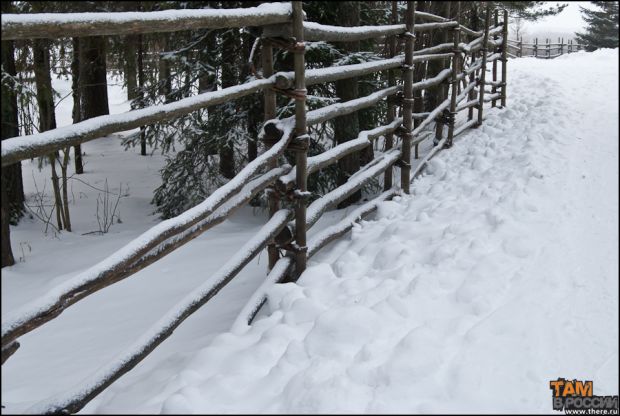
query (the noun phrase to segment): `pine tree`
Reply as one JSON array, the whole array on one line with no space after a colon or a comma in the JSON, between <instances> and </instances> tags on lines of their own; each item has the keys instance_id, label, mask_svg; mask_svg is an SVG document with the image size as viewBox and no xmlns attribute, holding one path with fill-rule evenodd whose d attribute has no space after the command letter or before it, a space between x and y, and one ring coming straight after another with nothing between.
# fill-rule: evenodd
<instances>
[{"instance_id":1,"label":"pine tree","mask_svg":"<svg viewBox=\"0 0 620 416\"><path fill-rule=\"evenodd\" d=\"M617 48L619 45L619 37L618 33L619 27L619 2L615 1L592 1L600 10L591 10L580 6L580 8L583 18L588 25L584 33L576 33L579 43L585 45L586 51L592 51L601 48Z\"/></svg>"}]
</instances>

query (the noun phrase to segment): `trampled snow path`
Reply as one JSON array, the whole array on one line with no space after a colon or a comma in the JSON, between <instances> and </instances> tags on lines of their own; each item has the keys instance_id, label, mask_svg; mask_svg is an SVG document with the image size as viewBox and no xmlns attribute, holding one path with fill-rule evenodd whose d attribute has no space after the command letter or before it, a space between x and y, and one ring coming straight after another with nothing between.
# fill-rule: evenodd
<instances>
[{"instance_id":1,"label":"trampled snow path","mask_svg":"<svg viewBox=\"0 0 620 416\"><path fill-rule=\"evenodd\" d=\"M321 250L297 284L278 285L270 292L269 307L246 332L221 334L211 341L212 334L224 330L250 289L259 285L261 265L253 264L238 283L191 318L151 356L90 403L81 413L140 412L493 412L551 412L549 380L561 377L594 380L594 394L618 393L618 50L573 54L550 61L523 59L510 61L508 109L487 111L484 126L458 136L452 149L440 153L412 187L414 195L383 203L375 219L357 226L350 237ZM226 223L227 231L200 238L163 261L160 266L107 289L78 304L45 327L23 337L23 347L2 367L3 410L21 411L50 394L69 389L94 369L89 367L108 361L125 344L141 334L149 321L216 267L218 260L243 242L263 220L255 217L249 221ZM31 261L14 268L15 282L30 276L20 274L36 265ZM58 267L48 260L45 264L53 277ZM79 267L86 267L89 259L81 257ZM3 300L17 301L3 293Z\"/></svg>"},{"instance_id":2,"label":"trampled snow path","mask_svg":"<svg viewBox=\"0 0 620 416\"><path fill-rule=\"evenodd\" d=\"M451 150L440 153L413 187L413 195L382 203L376 219L356 226L350 239L337 243L316 257L297 284L278 285L270 292L269 311L243 333L224 333L199 353L147 402L162 402L163 413L194 412L551 412L549 380L561 377L594 380L594 394L618 394L618 96L618 50L574 55L552 61L512 60L508 109L488 111L483 127L461 135ZM139 384L107 392L87 410L100 412L141 410L134 396Z\"/></svg>"}]
</instances>

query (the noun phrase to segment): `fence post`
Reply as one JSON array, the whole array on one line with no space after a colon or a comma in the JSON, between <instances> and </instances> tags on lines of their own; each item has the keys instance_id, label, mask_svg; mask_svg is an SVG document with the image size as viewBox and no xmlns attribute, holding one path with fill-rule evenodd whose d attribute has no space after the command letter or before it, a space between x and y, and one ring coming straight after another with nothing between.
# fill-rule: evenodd
<instances>
[{"instance_id":1,"label":"fence post","mask_svg":"<svg viewBox=\"0 0 620 416\"><path fill-rule=\"evenodd\" d=\"M404 72L403 122L404 132L402 136L402 150L400 163L401 177L401 187L404 193L409 194L410 190L410 175L411 167L410 163L411 157L411 145L413 126L413 119L412 115L413 105L413 58L415 34L415 1L408 1L407 6L405 20L407 32L405 42L405 60L403 68Z\"/></svg>"},{"instance_id":2,"label":"fence post","mask_svg":"<svg viewBox=\"0 0 620 416\"><path fill-rule=\"evenodd\" d=\"M460 67L459 63L460 57L459 45L460 39L460 28L458 24L454 29L453 36L453 46L452 69L450 112L448 133L444 148L450 148L453 143L453 139L456 113L457 85L458 81L457 77L460 71ZM456 1L456 20L460 25L460 1Z\"/></svg>"},{"instance_id":3,"label":"fence post","mask_svg":"<svg viewBox=\"0 0 620 416\"><path fill-rule=\"evenodd\" d=\"M550 39L546 38L546 59L549 59L550 57L550 45L549 40Z\"/></svg>"},{"instance_id":4,"label":"fence post","mask_svg":"<svg viewBox=\"0 0 620 416\"><path fill-rule=\"evenodd\" d=\"M506 98L507 76L507 53L508 23L508 12L505 8L503 15L504 20L503 25L503 32L502 55L502 61L501 84L501 106L504 107L506 106Z\"/></svg>"},{"instance_id":5,"label":"fence post","mask_svg":"<svg viewBox=\"0 0 620 416\"><path fill-rule=\"evenodd\" d=\"M263 71L263 78L270 78L273 74L273 47L269 39L265 38L261 40L262 42L262 48L261 59ZM276 98L275 91L269 88L263 89L264 107L264 122L276 118ZM280 202L279 197L273 186L269 188L268 200L269 218L280 209ZM275 242L270 242L267 248L268 252L268 265L270 271L279 258L279 252L276 246ZM277 161L274 161L269 164L269 170L277 167Z\"/></svg>"},{"instance_id":6,"label":"fence post","mask_svg":"<svg viewBox=\"0 0 620 416\"><path fill-rule=\"evenodd\" d=\"M390 123L394 121L396 117L396 106L394 100L393 101L390 96L387 101L388 102L387 113L387 122ZM390 165L386 170L384 176L384 190L388 190L392 188L393 184L393 169ZM389 39L389 44L388 57L393 58L396 54L397 40L396 35L392 35ZM397 1L391 1L391 24L398 24L398 12ZM391 149L393 146L393 133L389 133L385 135L385 150ZM396 81L395 70L388 70L388 85L391 87L396 85Z\"/></svg>"},{"instance_id":7,"label":"fence post","mask_svg":"<svg viewBox=\"0 0 620 416\"><path fill-rule=\"evenodd\" d=\"M537 59L538 55L538 38L535 38L534 51L534 55Z\"/></svg>"},{"instance_id":8,"label":"fence post","mask_svg":"<svg viewBox=\"0 0 620 416\"><path fill-rule=\"evenodd\" d=\"M522 35L521 38L518 44L519 48L518 55L518 57L522 57L523 49L523 44Z\"/></svg>"},{"instance_id":9,"label":"fence post","mask_svg":"<svg viewBox=\"0 0 620 416\"><path fill-rule=\"evenodd\" d=\"M447 82L443 82L437 87L437 91L436 95L440 98L436 102L442 102L448 98L449 90L449 85ZM434 145L440 142L443 137L444 127L444 123L439 122L435 124L435 137L433 141ZM450 40L450 30L445 30L441 32L441 43L448 43ZM451 13L451 2L445 2L445 8L444 10L446 19L450 19ZM450 67L451 63L450 58L445 58L441 60L443 70ZM416 143L415 148L415 158L418 159L418 146Z\"/></svg>"},{"instance_id":10,"label":"fence post","mask_svg":"<svg viewBox=\"0 0 620 416\"><path fill-rule=\"evenodd\" d=\"M487 2L486 5L485 26L483 42L483 47L481 48L482 60L480 80L479 89L479 99L478 118L476 126L480 126L482 123L483 114L484 96L487 54L487 47L489 30L491 9L491 2Z\"/></svg>"},{"instance_id":11,"label":"fence post","mask_svg":"<svg viewBox=\"0 0 620 416\"><path fill-rule=\"evenodd\" d=\"M479 20L477 12L478 8L474 8L474 12L471 17L471 27L474 31L478 31L478 20ZM476 97L474 88L472 88L468 95L468 101L473 101ZM473 115L474 107L470 106L468 110L468 121L471 121L473 119ZM469 84L476 82L475 71L472 71L469 76ZM476 51L471 54L471 61L470 65L473 66L476 61Z\"/></svg>"},{"instance_id":12,"label":"fence post","mask_svg":"<svg viewBox=\"0 0 620 416\"><path fill-rule=\"evenodd\" d=\"M560 48L560 55L563 55L564 49L563 37L562 39L561 37Z\"/></svg>"},{"instance_id":13,"label":"fence post","mask_svg":"<svg viewBox=\"0 0 620 416\"><path fill-rule=\"evenodd\" d=\"M495 83L497 82L497 59L495 59L492 63L492 79L493 83L492 88L492 93L495 94L497 90ZM498 26L499 22L498 17L498 11L496 8L494 11L494 27ZM492 101L492 107L496 107L496 101L494 98ZM495 35L494 34L493 38L494 42L499 37ZM492 51L495 52L497 48L494 44Z\"/></svg>"},{"instance_id":14,"label":"fence post","mask_svg":"<svg viewBox=\"0 0 620 416\"><path fill-rule=\"evenodd\" d=\"M307 134L305 72L305 52L302 1L292 1L293 19L293 35L295 39L294 52L295 94L295 125L296 141L299 146L296 151L296 173L297 193L295 212L295 235L296 242L295 253L296 267L295 274L297 279L305 269L307 261L306 228L307 159L307 151L309 143L309 138Z\"/></svg>"}]
</instances>

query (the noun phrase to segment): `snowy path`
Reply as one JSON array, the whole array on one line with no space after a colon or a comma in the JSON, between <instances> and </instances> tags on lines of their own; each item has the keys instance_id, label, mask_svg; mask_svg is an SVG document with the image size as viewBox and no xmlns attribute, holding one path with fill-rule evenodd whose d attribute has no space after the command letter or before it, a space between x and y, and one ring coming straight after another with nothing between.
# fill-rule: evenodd
<instances>
[{"instance_id":1,"label":"snowy path","mask_svg":"<svg viewBox=\"0 0 620 416\"><path fill-rule=\"evenodd\" d=\"M594 394L618 394L618 138L617 51L573 55L552 61L511 60L509 109L489 111L483 127L460 136L452 150L440 153L413 188L413 195L382 204L376 219L355 228L350 239L335 244L317 256L297 284L278 285L269 295L270 314L257 320L245 333L220 335L147 400L151 409L159 402L163 412L514 412L551 412L549 380L563 377L594 380ZM145 378L138 383L105 393L86 411L145 411L144 401L136 400L136 391L150 382Z\"/></svg>"},{"instance_id":2,"label":"snowy path","mask_svg":"<svg viewBox=\"0 0 620 416\"><path fill-rule=\"evenodd\" d=\"M224 333L264 274L264 256L183 325L146 360L89 404L82 413L210 412L551 412L549 380L564 377L594 380L594 394L618 394L618 51L572 54L550 61L523 59L510 61L508 109L487 111L484 127L459 135L453 148L439 154L412 187L413 195L382 204L375 220L358 225L350 236L317 253L298 284L277 285L270 294L269 307L245 333ZM245 218L249 209L212 234L207 233L150 268L83 301L46 326L23 337L22 347L2 368L3 410L21 411L47 396L69 390L124 348L186 292L199 284L264 222L263 216ZM81 236L63 236L60 250L54 240L38 242L27 262L12 268L10 279L3 282L3 313L55 283L44 279L67 273L63 279L108 253L154 222L154 218L142 218L150 197L140 194L139 205L124 222L131 229L96 240L100 250L72 265L63 264L44 274L53 257L74 247L78 257L86 253ZM346 214L333 211L316 229ZM20 224L15 235L35 239L34 232L22 233Z\"/></svg>"}]
</instances>

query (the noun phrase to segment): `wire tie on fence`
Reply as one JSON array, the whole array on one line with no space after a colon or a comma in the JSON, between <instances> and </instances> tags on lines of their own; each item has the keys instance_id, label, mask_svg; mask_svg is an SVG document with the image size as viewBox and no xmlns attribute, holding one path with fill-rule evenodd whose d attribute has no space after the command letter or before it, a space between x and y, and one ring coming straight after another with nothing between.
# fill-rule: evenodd
<instances>
[{"instance_id":1,"label":"wire tie on fence","mask_svg":"<svg viewBox=\"0 0 620 416\"><path fill-rule=\"evenodd\" d=\"M402 169L411 169L411 164L401 159L398 159L394 164L398 167Z\"/></svg>"},{"instance_id":2,"label":"wire tie on fence","mask_svg":"<svg viewBox=\"0 0 620 416\"><path fill-rule=\"evenodd\" d=\"M394 130L394 134L399 137L402 137L402 135L410 131L405 127L402 125L401 125Z\"/></svg>"},{"instance_id":3,"label":"wire tie on fence","mask_svg":"<svg viewBox=\"0 0 620 416\"><path fill-rule=\"evenodd\" d=\"M287 251L294 253L303 253L307 252L308 248L307 246L300 246L295 242L291 242L281 247Z\"/></svg>"},{"instance_id":4,"label":"wire tie on fence","mask_svg":"<svg viewBox=\"0 0 620 416\"><path fill-rule=\"evenodd\" d=\"M292 98L296 100L305 100L307 95L307 90L305 89L283 89L273 86L272 85L271 89L285 96Z\"/></svg>"},{"instance_id":5,"label":"wire tie on fence","mask_svg":"<svg viewBox=\"0 0 620 416\"><path fill-rule=\"evenodd\" d=\"M436 122L442 124L447 125L451 125L454 123L455 119L456 112L452 112L448 109L444 109L436 119Z\"/></svg>"},{"instance_id":6,"label":"wire tie on fence","mask_svg":"<svg viewBox=\"0 0 620 416\"><path fill-rule=\"evenodd\" d=\"M413 71L414 67L413 65L402 64L400 67L401 70L404 71Z\"/></svg>"},{"instance_id":7,"label":"wire tie on fence","mask_svg":"<svg viewBox=\"0 0 620 416\"><path fill-rule=\"evenodd\" d=\"M457 111L451 112L453 111L449 111L450 119L450 125L454 126L453 125L455 124L456 116L458 112Z\"/></svg>"},{"instance_id":8,"label":"wire tie on fence","mask_svg":"<svg viewBox=\"0 0 620 416\"><path fill-rule=\"evenodd\" d=\"M305 100L307 95L307 89L303 88L304 89L294 89L293 92L295 99L300 100Z\"/></svg>"},{"instance_id":9,"label":"wire tie on fence","mask_svg":"<svg viewBox=\"0 0 620 416\"><path fill-rule=\"evenodd\" d=\"M305 134L297 136L292 140L298 145L308 147L310 142L310 137L308 134Z\"/></svg>"},{"instance_id":10,"label":"wire tie on fence","mask_svg":"<svg viewBox=\"0 0 620 416\"><path fill-rule=\"evenodd\" d=\"M305 51L305 42L303 41L296 41L293 45L289 46L289 50L295 53L304 53Z\"/></svg>"},{"instance_id":11,"label":"wire tie on fence","mask_svg":"<svg viewBox=\"0 0 620 416\"><path fill-rule=\"evenodd\" d=\"M413 135L412 132L405 128L401 129L397 129L395 132L396 135L402 139L407 139L411 140L413 139Z\"/></svg>"},{"instance_id":12,"label":"wire tie on fence","mask_svg":"<svg viewBox=\"0 0 620 416\"><path fill-rule=\"evenodd\" d=\"M297 200L301 200L305 201L309 200L312 196L312 192L308 191L301 191L298 189L296 189L292 191L292 195L293 199Z\"/></svg>"}]
</instances>

